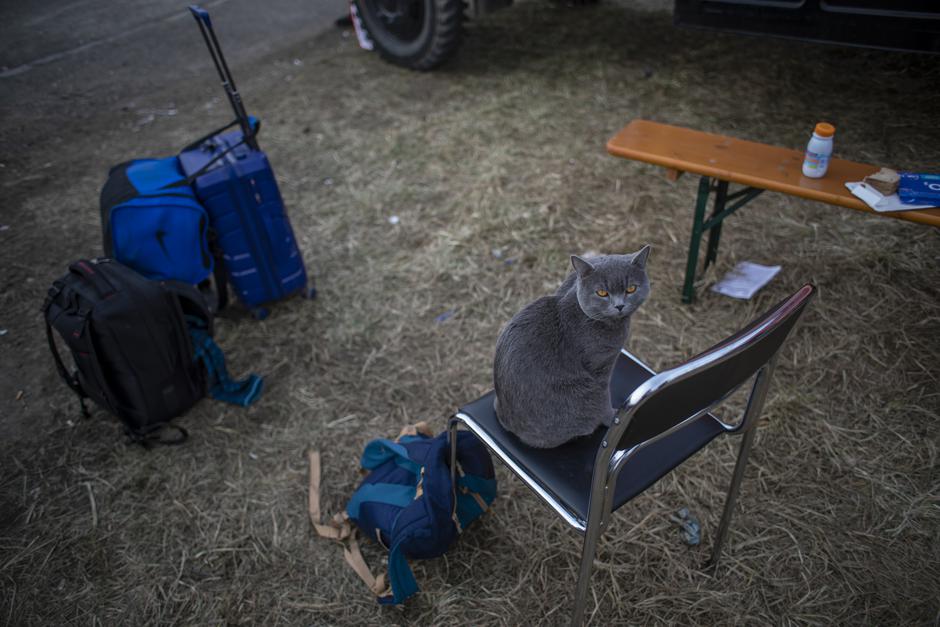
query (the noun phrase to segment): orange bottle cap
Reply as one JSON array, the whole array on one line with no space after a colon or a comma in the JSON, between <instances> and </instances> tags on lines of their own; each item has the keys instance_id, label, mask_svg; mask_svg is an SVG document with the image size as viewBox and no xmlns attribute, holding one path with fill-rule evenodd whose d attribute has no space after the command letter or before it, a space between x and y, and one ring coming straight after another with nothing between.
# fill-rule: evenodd
<instances>
[{"instance_id":1,"label":"orange bottle cap","mask_svg":"<svg viewBox=\"0 0 940 627\"><path fill-rule=\"evenodd\" d=\"M822 122L816 124L814 131L814 133L822 137L829 137L833 136L835 131L835 127L831 124Z\"/></svg>"}]
</instances>

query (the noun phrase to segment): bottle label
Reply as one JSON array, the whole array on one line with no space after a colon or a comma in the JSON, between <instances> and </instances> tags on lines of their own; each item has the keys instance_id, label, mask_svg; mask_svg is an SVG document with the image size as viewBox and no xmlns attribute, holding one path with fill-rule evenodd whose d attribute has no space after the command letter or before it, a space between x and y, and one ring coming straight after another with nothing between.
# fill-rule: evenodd
<instances>
[{"instance_id":1,"label":"bottle label","mask_svg":"<svg viewBox=\"0 0 940 627\"><path fill-rule=\"evenodd\" d=\"M818 170L822 171L827 169L830 155L822 154L807 150L805 153L804 164L804 168L812 170Z\"/></svg>"}]
</instances>

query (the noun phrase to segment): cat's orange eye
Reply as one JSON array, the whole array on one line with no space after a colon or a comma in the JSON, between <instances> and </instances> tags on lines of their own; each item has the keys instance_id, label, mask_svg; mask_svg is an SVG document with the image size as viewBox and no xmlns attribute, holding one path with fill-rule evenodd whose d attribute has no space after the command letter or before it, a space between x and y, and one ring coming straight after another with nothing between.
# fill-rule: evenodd
<instances>
[{"instance_id":1,"label":"cat's orange eye","mask_svg":"<svg viewBox=\"0 0 940 627\"><path fill-rule=\"evenodd\" d=\"M609 293L606 290L600 289L596 291L596 294L600 297L604 298L608 297Z\"/></svg>"},{"instance_id":2,"label":"cat's orange eye","mask_svg":"<svg viewBox=\"0 0 940 627\"><path fill-rule=\"evenodd\" d=\"M634 293L637 289L637 286L635 285L631 285L626 289L626 293L630 294Z\"/></svg>"}]
</instances>

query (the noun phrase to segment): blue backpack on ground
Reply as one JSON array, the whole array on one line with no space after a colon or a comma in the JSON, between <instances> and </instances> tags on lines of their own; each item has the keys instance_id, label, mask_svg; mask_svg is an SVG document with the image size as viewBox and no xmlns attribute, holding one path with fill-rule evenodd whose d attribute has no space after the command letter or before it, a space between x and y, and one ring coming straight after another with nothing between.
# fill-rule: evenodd
<instances>
[{"instance_id":1,"label":"blue backpack on ground","mask_svg":"<svg viewBox=\"0 0 940 627\"><path fill-rule=\"evenodd\" d=\"M265 153L259 149L256 139L259 122L247 114L214 33L208 13L197 7L190 7L202 34L236 115L234 122L185 148L180 155L181 167L193 182L196 195L208 211L213 228L217 233L228 278L238 299L251 309L256 318L263 319L268 313L261 305L299 293L312 297L316 291L307 289L308 279L303 260L287 215L273 171ZM237 124L239 129L226 130Z\"/></svg>"},{"instance_id":2,"label":"blue backpack on ground","mask_svg":"<svg viewBox=\"0 0 940 627\"><path fill-rule=\"evenodd\" d=\"M153 280L174 280L193 285L203 282L213 272L215 263L209 245L209 216L193 192L175 157L160 159L138 159L114 166L101 193L100 202L104 254Z\"/></svg>"},{"instance_id":3,"label":"blue backpack on ground","mask_svg":"<svg viewBox=\"0 0 940 627\"><path fill-rule=\"evenodd\" d=\"M400 604L419 590L407 560L433 558L444 554L455 541L459 533L484 512L496 497L496 481L491 459L484 445L470 433L459 431L457 454L458 465L456 503L451 483L448 434L445 432L433 438L421 433L403 436L396 441L385 439L374 440L367 445L361 460L361 467L369 472L351 498L347 506L347 514L365 536L373 538L389 550L388 568L392 594L378 598L381 603Z\"/></svg>"},{"instance_id":4,"label":"blue backpack on ground","mask_svg":"<svg viewBox=\"0 0 940 627\"><path fill-rule=\"evenodd\" d=\"M409 428L397 440L377 439L367 444L360 463L368 473L350 499L345 516L336 515L331 524L320 524L319 489L320 478L319 453L311 452L310 516L318 535L342 541L350 539L345 552L347 561L384 604L400 604L419 590L408 559L426 559L441 556L450 548L464 529L483 514L496 497L496 481L492 461L486 447L469 432L459 432L457 439L457 487L453 490L449 465L450 446L447 431L433 438L424 423ZM387 589L383 577L373 578L362 557L348 517L363 535L376 541L388 550L388 577L391 590Z\"/></svg>"}]
</instances>

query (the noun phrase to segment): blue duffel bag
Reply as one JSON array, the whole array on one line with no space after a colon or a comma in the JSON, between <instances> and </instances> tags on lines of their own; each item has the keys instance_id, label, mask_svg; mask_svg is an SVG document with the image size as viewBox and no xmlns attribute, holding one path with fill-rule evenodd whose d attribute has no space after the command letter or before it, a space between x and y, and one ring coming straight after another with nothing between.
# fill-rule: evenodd
<instances>
[{"instance_id":1,"label":"blue duffel bag","mask_svg":"<svg viewBox=\"0 0 940 627\"><path fill-rule=\"evenodd\" d=\"M207 279L214 269L215 263L209 243L209 216L195 195L176 157L160 159L139 159L126 162L112 167L101 193L100 202L104 250L106 255L152 280L174 280L195 285Z\"/></svg>"}]
</instances>

